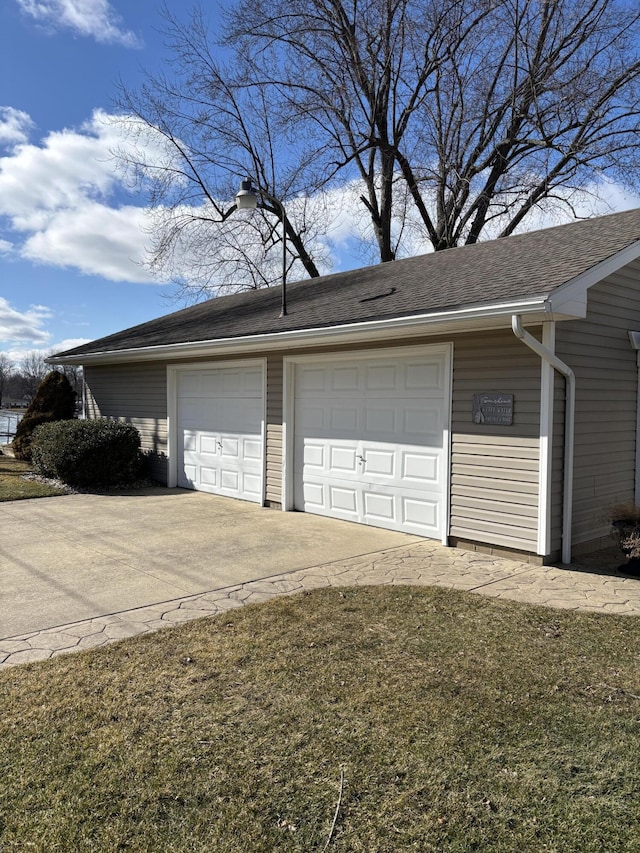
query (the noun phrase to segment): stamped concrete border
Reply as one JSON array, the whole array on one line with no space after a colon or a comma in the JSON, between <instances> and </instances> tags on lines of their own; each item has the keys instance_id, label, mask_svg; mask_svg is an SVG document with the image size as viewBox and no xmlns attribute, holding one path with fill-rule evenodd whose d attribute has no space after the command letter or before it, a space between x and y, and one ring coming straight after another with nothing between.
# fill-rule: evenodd
<instances>
[{"instance_id":1,"label":"stamped concrete border","mask_svg":"<svg viewBox=\"0 0 640 853\"><path fill-rule=\"evenodd\" d=\"M376 554L336 561L233 585L148 606L67 624L53 628L0 640L0 669L98 647L125 638L175 626L196 618L214 616L249 603L264 602L274 597L329 586L376 585L432 585L527 603L584 612L640 616L640 579L620 575L615 569L619 559L613 550L594 555L571 567L537 566L479 553L447 548L429 539L380 551Z\"/></svg>"}]
</instances>

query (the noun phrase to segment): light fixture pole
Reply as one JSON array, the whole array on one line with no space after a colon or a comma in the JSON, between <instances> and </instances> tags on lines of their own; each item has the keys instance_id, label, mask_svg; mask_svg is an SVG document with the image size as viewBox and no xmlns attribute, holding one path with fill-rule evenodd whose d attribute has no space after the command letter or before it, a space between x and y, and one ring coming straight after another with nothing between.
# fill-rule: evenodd
<instances>
[{"instance_id":1,"label":"light fixture pole","mask_svg":"<svg viewBox=\"0 0 640 853\"><path fill-rule=\"evenodd\" d=\"M287 315L286 303L286 275L287 267L286 244L286 227L284 207L280 201L262 188L253 184L252 179L242 180L240 188L235 198L237 210L252 210L259 207L264 209L264 205L259 203L258 194L275 206L282 224L282 289L281 318Z\"/></svg>"}]
</instances>

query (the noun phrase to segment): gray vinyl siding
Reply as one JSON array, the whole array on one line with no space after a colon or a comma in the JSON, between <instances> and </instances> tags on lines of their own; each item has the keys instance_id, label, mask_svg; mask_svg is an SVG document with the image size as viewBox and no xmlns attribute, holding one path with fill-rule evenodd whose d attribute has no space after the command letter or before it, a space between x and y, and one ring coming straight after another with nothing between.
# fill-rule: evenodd
<instances>
[{"instance_id":1,"label":"gray vinyl siding","mask_svg":"<svg viewBox=\"0 0 640 853\"><path fill-rule=\"evenodd\" d=\"M574 546L597 540L609 534L609 514L614 504L634 500L635 487L636 433L638 373L635 352L629 343L628 330L640 330L640 262L634 262L590 289L586 320L558 324L556 336L556 352L576 373L576 409L572 540Z\"/></svg>"},{"instance_id":2,"label":"gray vinyl siding","mask_svg":"<svg viewBox=\"0 0 640 853\"><path fill-rule=\"evenodd\" d=\"M158 363L148 364L114 365L101 367L88 365L85 369L85 401L87 418L103 417L116 419L132 424L139 430L141 437L141 446L146 458L148 475L162 483L167 483L167 411L166 366Z\"/></svg>"},{"instance_id":3,"label":"gray vinyl siding","mask_svg":"<svg viewBox=\"0 0 640 853\"><path fill-rule=\"evenodd\" d=\"M454 339L451 471L451 514L450 535L454 538L534 553L537 549L539 482L540 360L507 329ZM498 392L514 394L512 426L493 426L471 422L473 393Z\"/></svg>"},{"instance_id":4,"label":"gray vinyl siding","mask_svg":"<svg viewBox=\"0 0 640 853\"><path fill-rule=\"evenodd\" d=\"M282 505L283 449L283 355L268 356L267 363L266 434L266 461L265 500L268 505Z\"/></svg>"}]
</instances>

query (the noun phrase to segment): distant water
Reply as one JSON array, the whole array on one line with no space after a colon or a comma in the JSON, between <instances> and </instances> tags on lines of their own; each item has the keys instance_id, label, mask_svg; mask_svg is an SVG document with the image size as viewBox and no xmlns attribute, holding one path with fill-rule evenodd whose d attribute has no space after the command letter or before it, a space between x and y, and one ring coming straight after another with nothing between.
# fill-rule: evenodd
<instances>
[{"instance_id":1,"label":"distant water","mask_svg":"<svg viewBox=\"0 0 640 853\"><path fill-rule=\"evenodd\" d=\"M0 443L9 441L15 433L18 424L24 413L22 412L19 413L14 411L0 410Z\"/></svg>"}]
</instances>

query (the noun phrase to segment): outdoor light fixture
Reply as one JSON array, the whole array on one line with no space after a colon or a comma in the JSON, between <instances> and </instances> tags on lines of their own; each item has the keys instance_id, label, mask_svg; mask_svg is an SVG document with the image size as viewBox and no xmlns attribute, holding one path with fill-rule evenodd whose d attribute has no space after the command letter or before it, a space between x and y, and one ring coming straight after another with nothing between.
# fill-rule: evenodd
<instances>
[{"instance_id":1,"label":"outdoor light fixture","mask_svg":"<svg viewBox=\"0 0 640 853\"><path fill-rule=\"evenodd\" d=\"M238 210L252 210L257 208L258 202L256 190L253 186L251 178L241 182L240 190L238 192L236 196L236 206Z\"/></svg>"},{"instance_id":2,"label":"outdoor light fixture","mask_svg":"<svg viewBox=\"0 0 640 853\"><path fill-rule=\"evenodd\" d=\"M258 201L258 195L272 203L276 209L282 225L282 292L281 317L286 316L286 275L287 267L286 244L286 227L284 207L281 202L262 188L254 186L251 178L242 181L235 199L237 210L253 210L259 208L266 209L264 204Z\"/></svg>"}]
</instances>

